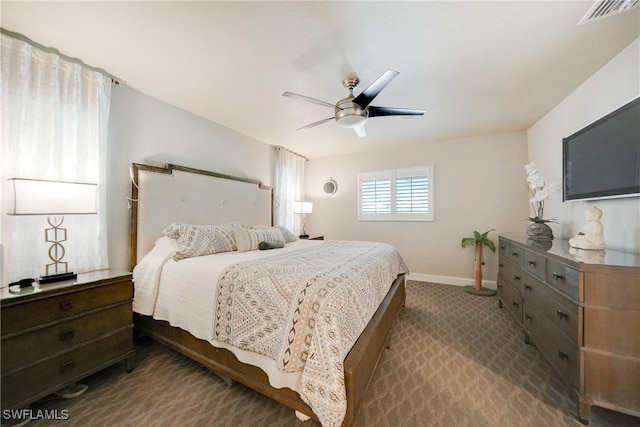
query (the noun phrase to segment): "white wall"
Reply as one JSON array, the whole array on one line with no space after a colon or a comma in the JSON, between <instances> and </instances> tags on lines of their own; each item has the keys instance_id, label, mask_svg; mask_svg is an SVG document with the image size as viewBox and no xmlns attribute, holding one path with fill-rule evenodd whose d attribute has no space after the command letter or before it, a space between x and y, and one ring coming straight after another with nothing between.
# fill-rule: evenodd
<instances>
[{"instance_id":1,"label":"white wall","mask_svg":"<svg viewBox=\"0 0 640 427\"><path fill-rule=\"evenodd\" d=\"M411 277L422 280L436 280L447 283L467 284L472 279L474 254L471 248L463 250L460 246L461 238L473 235L474 229L483 232L492 228L498 229L489 236L497 243L499 233L524 234L527 224L523 219L528 217L524 167L526 160L526 136L524 132L511 133L426 143L400 147L392 150L310 160L307 165L306 199L314 203L313 213L307 216L307 232L311 235L323 235L328 239L366 240L387 242L397 247L411 271ZM357 220L357 172L392 169L427 165L435 165L435 222L361 222ZM497 256L485 249L484 278L495 282L497 275ZM323 194L323 182L333 177L338 183L338 191L332 195Z\"/></svg>"},{"instance_id":2,"label":"white wall","mask_svg":"<svg viewBox=\"0 0 640 427\"><path fill-rule=\"evenodd\" d=\"M259 179L268 185L273 185L272 174L276 151L271 146L162 102L127 87L114 86L112 92L108 157L109 180L108 185L109 202L108 225L109 260L111 268L127 270L128 266L129 223L127 198L130 193L129 167L133 162L161 166L170 163L234 175Z\"/></svg>"},{"instance_id":3,"label":"white wall","mask_svg":"<svg viewBox=\"0 0 640 427\"><path fill-rule=\"evenodd\" d=\"M562 138L570 135L590 124L640 95L640 38L636 40L586 81L527 131L529 159L539 166L539 170L551 180L561 182L562 176ZM545 216L558 219L560 224L551 224L555 236L566 238L572 237L585 225L584 212L586 208L595 205L603 211L602 221L605 231L606 248L640 253L640 198L612 199L607 200L562 202L561 195L555 195L545 205Z\"/></svg>"}]
</instances>

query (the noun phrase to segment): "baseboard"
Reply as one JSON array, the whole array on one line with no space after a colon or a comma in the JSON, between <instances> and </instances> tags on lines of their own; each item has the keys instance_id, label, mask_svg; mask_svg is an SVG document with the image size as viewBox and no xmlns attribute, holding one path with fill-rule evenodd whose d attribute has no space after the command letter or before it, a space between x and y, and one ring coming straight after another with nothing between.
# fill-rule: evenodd
<instances>
[{"instance_id":1,"label":"baseboard","mask_svg":"<svg viewBox=\"0 0 640 427\"><path fill-rule=\"evenodd\" d=\"M417 281L438 283L459 286L471 286L475 283L473 279L445 276L441 276L417 273L409 273L408 280L413 280ZM496 281L484 280L482 282L482 286L491 289L497 289Z\"/></svg>"}]
</instances>

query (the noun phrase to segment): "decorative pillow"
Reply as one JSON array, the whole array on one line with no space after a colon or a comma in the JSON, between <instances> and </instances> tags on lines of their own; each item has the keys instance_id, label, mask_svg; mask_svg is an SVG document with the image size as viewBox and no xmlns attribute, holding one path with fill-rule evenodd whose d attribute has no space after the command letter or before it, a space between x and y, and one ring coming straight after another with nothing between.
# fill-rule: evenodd
<instances>
[{"instance_id":1,"label":"decorative pillow","mask_svg":"<svg viewBox=\"0 0 640 427\"><path fill-rule=\"evenodd\" d=\"M170 238L176 239L180 236L181 230L185 224L176 222L174 222L165 228L162 232L163 235Z\"/></svg>"},{"instance_id":2,"label":"decorative pillow","mask_svg":"<svg viewBox=\"0 0 640 427\"><path fill-rule=\"evenodd\" d=\"M252 225L241 224L240 226L246 229L265 229L276 228L281 231L284 238L284 243L290 243L296 241L297 237L290 231L284 226L280 225L273 227L268 226Z\"/></svg>"},{"instance_id":3,"label":"decorative pillow","mask_svg":"<svg viewBox=\"0 0 640 427\"><path fill-rule=\"evenodd\" d=\"M237 249L234 235L229 225L197 225L181 224L178 238L177 236L176 252L173 258L175 261L187 258L212 254L233 251Z\"/></svg>"},{"instance_id":4,"label":"decorative pillow","mask_svg":"<svg viewBox=\"0 0 640 427\"><path fill-rule=\"evenodd\" d=\"M254 250L258 250L260 242L281 242L284 244L285 240L281 230L275 227L263 228L245 228L241 226L233 225L231 227L236 241L238 252L244 252Z\"/></svg>"},{"instance_id":5,"label":"decorative pillow","mask_svg":"<svg viewBox=\"0 0 640 427\"><path fill-rule=\"evenodd\" d=\"M259 245L259 249L262 250L268 250L272 249L283 248L284 246L284 242L280 241L276 242L260 242Z\"/></svg>"}]
</instances>

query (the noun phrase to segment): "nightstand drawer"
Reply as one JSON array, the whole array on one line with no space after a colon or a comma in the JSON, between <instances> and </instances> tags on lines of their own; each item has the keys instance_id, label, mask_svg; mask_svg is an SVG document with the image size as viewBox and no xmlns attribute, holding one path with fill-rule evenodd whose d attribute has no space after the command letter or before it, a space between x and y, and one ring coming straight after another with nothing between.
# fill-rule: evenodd
<instances>
[{"instance_id":1,"label":"nightstand drawer","mask_svg":"<svg viewBox=\"0 0 640 427\"><path fill-rule=\"evenodd\" d=\"M89 310L132 299L133 295L133 290L130 279L98 287L88 287L84 290L43 298L33 302L24 301L28 305L17 303L3 308L1 314L1 328L3 336L10 333L79 314ZM29 315L25 315L25 309L29 310Z\"/></svg>"},{"instance_id":2,"label":"nightstand drawer","mask_svg":"<svg viewBox=\"0 0 640 427\"><path fill-rule=\"evenodd\" d=\"M570 338L577 344L578 336L578 305L554 291L546 285L529 275L525 279L523 296L527 303L536 307L553 324Z\"/></svg>"},{"instance_id":3,"label":"nightstand drawer","mask_svg":"<svg viewBox=\"0 0 640 427\"><path fill-rule=\"evenodd\" d=\"M55 357L25 369L17 371L2 377L2 409L20 407L36 398L45 396L80 378L105 367L120 358L124 359L126 355L133 352L133 341L132 326L128 326L124 330L100 340Z\"/></svg>"},{"instance_id":4,"label":"nightstand drawer","mask_svg":"<svg viewBox=\"0 0 640 427\"><path fill-rule=\"evenodd\" d=\"M14 370L62 352L127 326L132 324L132 310L130 301L108 309L95 312L66 321L61 322L45 328L34 329L26 333L18 333L11 337L2 340L1 347L1 362L3 374L7 374Z\"/></svg>"}]
</instances>

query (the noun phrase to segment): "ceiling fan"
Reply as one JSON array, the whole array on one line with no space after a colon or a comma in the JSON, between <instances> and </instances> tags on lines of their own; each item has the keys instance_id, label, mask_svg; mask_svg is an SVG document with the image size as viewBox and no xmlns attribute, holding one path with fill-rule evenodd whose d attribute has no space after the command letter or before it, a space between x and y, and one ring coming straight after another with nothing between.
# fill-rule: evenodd
<instances>
[{"instance_id":1,"label":"ceiling fan","mask_svg":"<svg viewBox=\"0 0 640 427\"><path fill-rule=\"evenodd\" d=\"M290 92L284 92L283 96L302 100L316 104L329 107L334 109L334 116L312 123L297 129L302 130L313 127L334 119L339 126L353 129L359 137L366 137L364 125L367 119L371 117L388 116L421 116L426 112L422 110L372 106L370 104L374 99L399 73L393 70L388 70L357 96L353 96L353 90L359 83L358 77L349 77L343 80L342 85L349 90L349 95L345 98L338 101L335 105L313 98Z\"/></svg>"}]
</instances>

